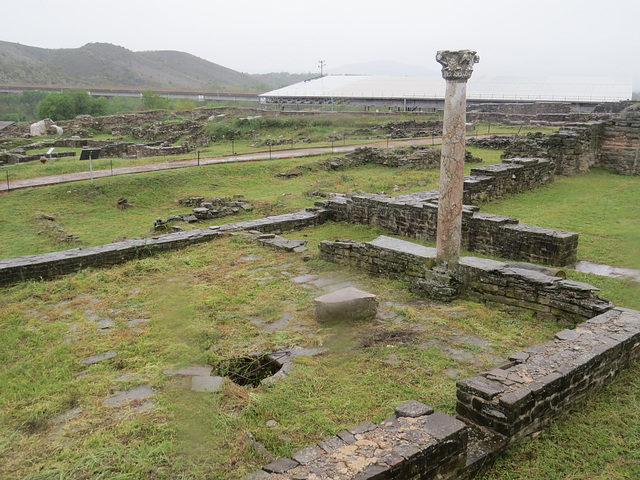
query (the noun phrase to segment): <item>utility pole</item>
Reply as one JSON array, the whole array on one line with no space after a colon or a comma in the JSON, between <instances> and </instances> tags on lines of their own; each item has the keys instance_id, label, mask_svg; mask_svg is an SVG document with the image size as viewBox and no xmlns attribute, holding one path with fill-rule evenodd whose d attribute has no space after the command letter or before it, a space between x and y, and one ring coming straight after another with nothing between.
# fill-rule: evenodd
<instances>
[{"instance_id":1,"label":"utility pole","mask_svg":"<svg viewBox=\"0 0 640 480\"><path fill-rule=\"evenodd\" d=\"M320 76L323 77L323 72L325 65L326 67L326 62L324 60L320 60L319 63L320 72Z\"/></svg>"}]
</instances>

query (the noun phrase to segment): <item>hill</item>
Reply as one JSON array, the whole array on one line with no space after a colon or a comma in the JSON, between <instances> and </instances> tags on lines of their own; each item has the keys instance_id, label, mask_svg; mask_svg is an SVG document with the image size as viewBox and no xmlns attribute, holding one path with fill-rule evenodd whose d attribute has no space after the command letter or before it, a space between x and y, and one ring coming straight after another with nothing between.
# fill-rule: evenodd
<instances>
[{"instance_id":1,"label":"hill","mask_svg":"<svg viewBox=\"0 0 640 480\"><path fill-rule=\"evenodd\" d=\"M268 77L245 74L205 60L187 53L175 51L156 51L134 52L122 47L105 43L91 43L75 49L49 49L27 46L15 43L0 41L0 84L129 87L191 89L235 89L262 90L281 86Z\"/></svg>"}]
</instances>

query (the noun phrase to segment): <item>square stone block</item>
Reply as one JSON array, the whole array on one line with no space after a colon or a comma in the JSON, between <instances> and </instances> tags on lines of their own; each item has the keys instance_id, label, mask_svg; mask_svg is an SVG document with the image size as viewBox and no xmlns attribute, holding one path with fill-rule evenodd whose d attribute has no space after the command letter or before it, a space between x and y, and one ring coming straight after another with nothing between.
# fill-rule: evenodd
<instances>
[{"instance_id":1,"label":"square stone block","mask_svg":"<svg viewBox=\"0 0 640 480\"><path fill-rule=\"evenodd\" d=\"M317 320L323 322L345 320L370 320L374 318L377 312L378 303L376 295L362 291L353 287L347 287L322 296L314 299Z\"/></svg>"}]
</instances>

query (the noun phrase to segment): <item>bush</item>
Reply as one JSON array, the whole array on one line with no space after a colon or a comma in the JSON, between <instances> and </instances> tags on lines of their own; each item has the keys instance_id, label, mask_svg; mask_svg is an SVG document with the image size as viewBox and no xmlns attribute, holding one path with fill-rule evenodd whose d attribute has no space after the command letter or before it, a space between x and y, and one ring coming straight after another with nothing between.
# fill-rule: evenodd
<instances>
[{"instance_id":1,"label":"bush","mask_svg":"<svg viewBox=\"0 0 640 480\"><path fill-rule=\"evenodd\" d=\"M170 106L170 100L152 92L151 89L149 89L142 92L142 102L145 108L149 110L168 110Z\"/></svg>"},{"instance_id":2,"label":"bush","mask_svg":"<svg viewBox=\"0 0 640 480\"><path fill-rule=\"evenodd\" d=\"M175 102L173 106L173 110L176 111L187 111L192 110L196 108L196 104L192 101L184 99L180 99Z\"/></svg>"},{"instance_id":3,"label":"bush","mask_svg":"<svg viewBox=\"0 0 640 480\"><path fill-rule=\"evenodd\" d=\"M49 118L55 121L72 119L78 115L85 114L96 116L103 115L106 113L108 105L107 99L103 97L96 99L92 98L85 90L72 89L59 93L49 93L38 103L37 110L38 119Z\"/></svg>"}]
</instances>

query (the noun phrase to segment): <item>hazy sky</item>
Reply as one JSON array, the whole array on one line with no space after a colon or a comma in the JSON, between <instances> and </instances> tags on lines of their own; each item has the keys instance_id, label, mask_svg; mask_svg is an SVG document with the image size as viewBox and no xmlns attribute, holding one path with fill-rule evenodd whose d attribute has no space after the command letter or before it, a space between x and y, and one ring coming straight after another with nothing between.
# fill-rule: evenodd
<instances>
[{"instance_id":1,"label":"hazy sky","mask_svg":"<svg viewBox=\"0 0 640 480\"><path fill-rule=\"evenodd\" d=\"M113 43L134 51L153 50L177 50L187 52L227 67L249 73L262 73L274 71L319 72L318 61L325 60L327 74L344 65L390 60L440 71L434 58L437 50L466 48L478 51L481 60L474 70L479 75L571 75L632 77L636 91L640 89L640 0L537 0L526 2L510 0L383 0L328 0L318 1L292 0L205 0L157 1L116 0L93 2L82 0L21 0L2 5L0 40L47 48L76 48L91 42Z\"/></svg>"}]
</instances>

